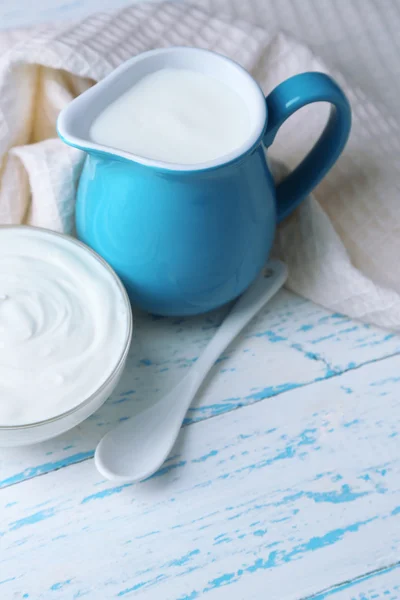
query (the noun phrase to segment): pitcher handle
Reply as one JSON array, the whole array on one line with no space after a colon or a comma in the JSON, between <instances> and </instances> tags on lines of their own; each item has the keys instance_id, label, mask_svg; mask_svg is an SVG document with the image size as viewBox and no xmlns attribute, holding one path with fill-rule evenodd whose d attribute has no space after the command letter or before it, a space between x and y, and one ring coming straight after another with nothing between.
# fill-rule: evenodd
<instances>
[{"instance_id":1,"label":"pitcher handle","mask_svg":"<svg viewBox=\"0 0 400 600\"><path fill-rule=\"evenodd\" d=\"M313 190L334 164L342 152L348 139L351 127L351 110L349 102L344 93L334 80L326 74L317 72L306 72L292 77L277 86L266 98L268 114L268 122L266 132L263 140L266 147L271 145L281 125L295 112L306 105L316 102L328 102L332 105L328 121L320 137L313 147L303 160L276 188L277 216L279 222L291 213L308 194Z\"/></svg>"}]
</instances>

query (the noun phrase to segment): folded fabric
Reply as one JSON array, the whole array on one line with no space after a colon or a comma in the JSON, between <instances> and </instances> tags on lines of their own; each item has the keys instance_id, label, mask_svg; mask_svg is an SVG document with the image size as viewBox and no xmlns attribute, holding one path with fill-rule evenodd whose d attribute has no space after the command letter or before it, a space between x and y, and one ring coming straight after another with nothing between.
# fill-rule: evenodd
<instances>
[{"instance_id":1,"label":"folded fabric","mask_svg":"<svg viewBox=\"0 0 400 600\"><path fill-rule=\"evenodd\" d=\"M84 158L80 151L69 148L57 139L55 125L58 113L69 101L131 56L153 48L175 45L193 45L217 51L238 61L258 79L266 93L282 80L301 71L316 70L328 72L324 64L305 47L283 34L273 36L265 29L233 16L209 14L198 8L181 3L137 4L114 14L98 14L78 22L0 34L0 224L26 223L72 233L76 187ZM275 251L289 266L288 288L332 310L394 330L400 330L400 272L396 265L400 252L399 170L400 140L400 124L338 73L332 73L346 91L352 105L354 118L352 135L343 156L310 198L279 227ZM321 104L307 107L290 119L283 127L270 151L270 156L283 161L291 169L307 151L322 129L327 116L328 106Z\"/></svg>"}]
</instances>

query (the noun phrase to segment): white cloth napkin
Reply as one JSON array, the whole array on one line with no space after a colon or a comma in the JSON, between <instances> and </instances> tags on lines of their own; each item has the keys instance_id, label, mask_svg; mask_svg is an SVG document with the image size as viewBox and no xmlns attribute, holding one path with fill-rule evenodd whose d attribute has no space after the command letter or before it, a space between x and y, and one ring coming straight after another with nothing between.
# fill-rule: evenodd
<instances>
[{"instance_id":1,"label":"white cloth napkin","mask_svg":"<svg viewBox=\"0 0 400 600\"><path fill-rule=\"evenodd\" d=\"M323 63L306 48L284 34L272 36L265 29L233 16L209 14L200 9L183 4L160 3L131 6L113 15L99 14L79 22L0 34L0 223L27 223L66 232L72 231L75 192L84 157L81 152L68 147L56 138L55 124L58 113L70 100L131 56L152 48L174 45L192 45L211 49L229 56L243 65L258 79L267 93L278 83L293 74L307 70L327 71ZM276 242L276 252L288 263L290 275L288 285L290 289L332 310L391 329L400 330L400 270L396 267L400 256L399 160L400 152L400 125L379 106L372 103L363 91L351 85L338 73L333 73L348 95L353 109L354 123L350 140L343 156L315 192L279 229ZM289 168L296 164L317 137L326 119L328 107L322 104L305 108L286 123L270 151L270 156L284 161Z\"/></svg>"}]
</instances>

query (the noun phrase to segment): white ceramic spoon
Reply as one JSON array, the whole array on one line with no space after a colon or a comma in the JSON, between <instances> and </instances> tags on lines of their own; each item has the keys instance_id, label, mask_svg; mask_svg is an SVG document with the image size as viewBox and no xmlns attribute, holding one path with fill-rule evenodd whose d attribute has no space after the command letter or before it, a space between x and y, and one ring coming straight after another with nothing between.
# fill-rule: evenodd
<instances>
[{"instance_id":1,"label":"white ceramic spoon","mask_svg":"<svg viewBox=\"0 0 400 600\"><path fill-rule=\"evenodd\" d=\"M279 261L274 260L269 262L263 272L245 293L237 301L200 357L190 369L189 373L166 395L130 419L118 425L104 436L96 448L95 463L99 472L108 479L120 482L131 482L145 479L157 471L167 458L176 440L186 413L204 379L222 352L244 327L260 310L264 305L283 285L287 277L287 271L285 265Z\"/></svg>"}]
</instances>

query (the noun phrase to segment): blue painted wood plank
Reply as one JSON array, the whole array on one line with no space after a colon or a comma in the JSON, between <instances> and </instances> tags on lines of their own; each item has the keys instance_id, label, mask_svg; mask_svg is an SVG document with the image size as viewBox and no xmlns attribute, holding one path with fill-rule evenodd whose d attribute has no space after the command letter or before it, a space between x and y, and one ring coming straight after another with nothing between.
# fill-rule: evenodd
<instances>
[{"instance_id":1,"label":"blue painted wood plank","mask_svg":"<svg viewBox=\"0 0 400 600\"><path fill-rule=\"evenodd\" d=\"M302 598L331 591L338 582L351 581L364 573L384 568L398 559L400 547L400 490L398 440L400 433L400 355L281 395L185 428L166 465L148 481L137 485L116 485L99 477L91 460L4 488L0 494L0 571L4 597L27 594L34 598L112 597L177 598L243 598L257 600L266 588L270 600ZM32 555L39 566L40 578L31 569Z\"/></svg>"},{"instance_id":2,"label":"blue painted wood plank","mask_svg":"<svg viewBox=\"0 0 400 600\"><path fill-rule=\"evenodd\" d=\"M334 315L284 290L260 314L231 346L217 364L208 382L187 415L186 424L191 424L321 380L339 376L343 372L397 353L400 347L400 337L357 323L339 315ZM27 449L5 449L0 456L0 488L79 462L92 456L95 446L104 433L117 422L133 415L144 403L154 401L176 384L195 360L215 331L224 315L224 310L193 319L160 319L137 314L137 329L126 371L118 388L110 400L94 415L79 427L52 441Z\"/></svg>"},{"instance_id":3,"label":"blue painted wood plank","mask_svg":"<svg viewBox=\"0 0 400 600\"><path fill-rule=\"evenodd\" d=\"M339 584L330 589L309 597L309 600L374 600L378 599L385 600L400 600L400 563L395 564L385 567L374 572L365 574L350 581Z\"/></svg>"}]
</instances>

